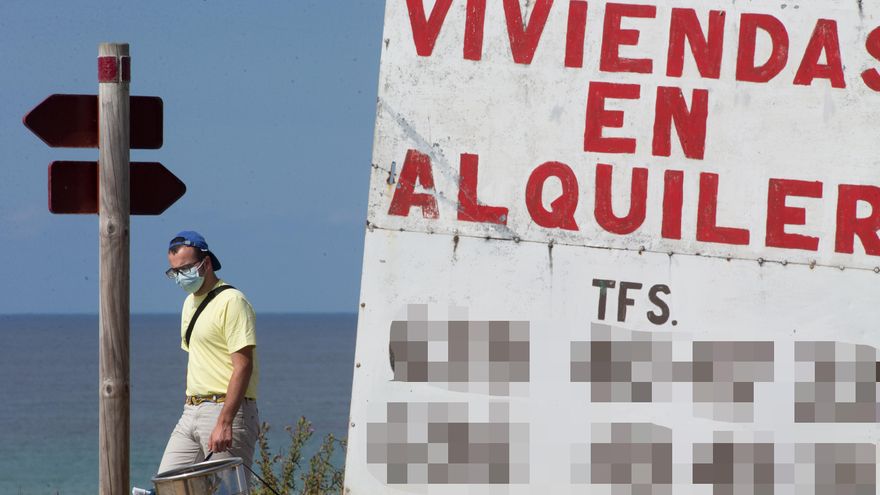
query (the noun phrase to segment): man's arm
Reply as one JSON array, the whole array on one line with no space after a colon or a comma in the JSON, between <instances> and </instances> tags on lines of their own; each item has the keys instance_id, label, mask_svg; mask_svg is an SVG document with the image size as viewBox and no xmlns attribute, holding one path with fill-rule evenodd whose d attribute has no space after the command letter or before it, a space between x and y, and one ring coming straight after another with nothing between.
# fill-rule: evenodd
<instances>
[{"instance_id":1,"label":"man's arm","mask_svg":"<svg viewBox=\"0 0 880 495\"><path fill-rule=\"evenodd\" d=\"M223 452L229 449L232 443L232 422L243 400L253 369L253 352L254 346L247 346L231 354L233 372L227 390L224 404L208 443L209 450L213 452Z\"/></svg>"}]
</instances>

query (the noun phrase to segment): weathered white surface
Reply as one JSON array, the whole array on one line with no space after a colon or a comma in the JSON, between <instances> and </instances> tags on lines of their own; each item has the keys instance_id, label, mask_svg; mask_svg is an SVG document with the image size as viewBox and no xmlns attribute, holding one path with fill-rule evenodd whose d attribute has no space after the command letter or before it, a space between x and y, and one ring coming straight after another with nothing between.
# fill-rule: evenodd
<instances>
[{"instance_id":1,"label":"weathered white surface","mask_svg":"<svg viewBox=\"0 0 880 495\"><path fill-rule=\"evenodd\" d=\"M462 56L466 1L453 0L431 56L417 56L406 0L387 1L363 274L346 481L353 493L462 493L461 485L384 485L381 465L366 462L366 424L384 421L386 402L468 402L476 410L499 401L510 405L510 421L530 424L528 484L510 485L510 494L550 489L581 494L591 485L572 483L575 444L589 444L591 423L650 422L672 428L676 468L674 493L703 493L712 486L690 487L691 444L713 440L713 431L736 431L768 436L776 444L833 441L878 443L877 423L794 423L794 341L833 341L878 347L878 256L868 254L857 238L852 254L835 251L839 185L880 185L880 146L875 129L880 95L862 83L861 72L880 65L865 49L865 39L880 23L880 8L875 3L850 1L792 2L658 0L655 19L624 19L623 28L640 29L638 46L620 46L621 57L653 59L653 75L599 71L605 2L590 2L582 68L564 67L569 2L555 1L531 65L513 63L501 1L487 2L482 60L465 60ZM599 293L593 279L644 283L624 321L617 321L617 291L609 291L604 323L622 331L648 331L680 341L775 341L775 381L756 384L753 422L726 422L696 414L692 400L647 403L591 403L586 384L570 382L570 342L588 340L591 324L598 323ZM408 305L428 305L428 320L529 321L531 378L524 391L506 396L459 392L435 384L395 382L388 360L390 322L406 320ZM651 156L656 87L681 87L689 104L693 88L710 91L704 160L685 158L674 130L670 157ZM726 11L723 60L719 79L700 78L686 42L683 78L665 76L671 8L694 8L704 28L709 9ZM739 21L743 13L770 13L785 24L790 41L788 64L767 84L735 80ZM566 163L578 178L577 231L540 227L526 209L526 184L533 169L550 160ZM584 152L586 93L591 80L641 85L641 100L607 100L606 108L626 111L623 129L605 128L604 135L637 138L635 154ZM766 246L769 179L822 181L822 198L788 198L787 205L805 210L805 225L787 225L786 231L820 238L817 251ZM649 173L645 222L631 234L619 235L602 230L594 215L597 163L613 165L613 206L619 217L628 212L631 169L645 166ZM836 20L847 88L832 88L827 79L816 78L810 86L791 84L819 18ZM409 149L430 156L435 189L415 188L415 192L433 194L438 206L437 219L425 218L417 205L405 216L388 214ZM747 246L696 241L700 173L719 176L717 225L750 230ZM509 208L506 225L459 221L460 154L479 154L478 193L480 203ZM681 240L661 237L664 171L684 172ZM670 318L660 326L648 322L648 287L667 284ZM552 178L544 191L545 209L560 193ZM508 486L469 485L470 493L497 493ZM763 62L769 49L760 36L756 59ZM861 203L859 218L873 213L868 203ZM427 15L435 2L425 0Z\"/></svg>"},{"instance_id":2,"label":"weathered white surface","mask_svg":"<svg viewBox=\"0 0 880 495\"><path fill-rule=\"evenodd\" d=\"M775 265L679 256L559 246L553 249L552 270L546 244L462 238L455 252L450 237L376 230L366 235L364 294L359 323L353 398L345 481L353 493L461 493L461 485L431 485L428 492L418 486L382 484L383 466L366 463L365 424L384 420L385 402L469 402L479 408L491 403L510 402L511 418L530 423L530 485L511 485L509 493L529 493L549 489L556 493L583 493L590 485L570 483L571 451L574 445L588 443L591 422L651 422L673 428L675 462L690 467L692 442L712 442L714 431L762 432L765 440L781 445L802 442L879 442L880 432L875 424L797 424L793 422L794 341L836 341L877 346L877 276L871 272ZM606 323L618 329L639 329L678 336L682 340L734 340L775 341L776 382L755 384L754 423L715 421L695 413L692 401L643 403L591 403L586 385L569 382L569 343L589 339L590 323L597 321L598 289L590 285L595 277L671 286L671 316L679 325L655 327L646 321L645 312L652 309L644 291L632 293L636 305L628 311L626 324L616 322L616 298L610 298ZM525 395L509 397L451 392L439 385L393 382L388 359L389 328L392 320L406 320L408 302L429 304L429 320L442 320L465 307L468 320L526 320L531 322L531 382ZM690 491L688 471L683 486L676 486L673 493L704 493L705 485ZM469 493L497 493L498 486L474 485Z\"/></svg>"}]
</instances>

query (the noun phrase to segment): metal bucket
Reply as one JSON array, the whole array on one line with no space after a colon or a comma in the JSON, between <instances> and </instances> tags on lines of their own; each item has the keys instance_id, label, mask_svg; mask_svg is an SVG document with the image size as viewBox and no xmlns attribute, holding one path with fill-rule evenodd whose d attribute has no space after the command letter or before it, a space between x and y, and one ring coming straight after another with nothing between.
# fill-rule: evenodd
<instances>
[{"instance_id":1,"label":"metal bucket","mask_svg":"<svg viewBox=\"0 0 880 495\"><path fill-rule=\"evenodd\" d=\"M242 458L233 457L225 459L213 460L167 471L156 475L152 480L156 490L156 495L245 495L249 494L248 478L245 473Z\"/></svg>"}]
</instances>

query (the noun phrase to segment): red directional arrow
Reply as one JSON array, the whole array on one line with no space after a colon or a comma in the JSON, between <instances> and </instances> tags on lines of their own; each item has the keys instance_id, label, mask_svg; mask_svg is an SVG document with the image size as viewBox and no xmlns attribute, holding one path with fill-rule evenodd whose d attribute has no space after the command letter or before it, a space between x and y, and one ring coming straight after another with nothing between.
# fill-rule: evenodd
<instances>
[{"instance_id":1,"label":"red directional arrow","mask_svg":"<svg viewBox=\"0 0 880 495\"><path fill-rule=\"evenodd\" d=\"M23 118L23 124L51 147L98 148L98 99L96 95L53 94L38 105ZM163 103L161 97L130 96L130 149L160 149L163 141Z\"/></svg>"},{"instance_id":2,"label":"red directional arrow","mask_svg":"<svg viewBox=\"0 0 880 495\"><path fill-rule=\"evenodd\" d=\"M49 165L49 211L58 214L98 214L98 163L93 161L56 161ZM186 192L186 186L160 163L154 162L130 162L130 215L159 215L179 199Z\"/></svg>"}]
</instances>

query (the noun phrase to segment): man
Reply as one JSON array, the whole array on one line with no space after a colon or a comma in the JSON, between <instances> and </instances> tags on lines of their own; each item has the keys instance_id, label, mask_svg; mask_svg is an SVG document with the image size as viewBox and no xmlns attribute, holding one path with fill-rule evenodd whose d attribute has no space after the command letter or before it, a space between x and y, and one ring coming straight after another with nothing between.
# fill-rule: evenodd
<instances>
[{"instance_id":1,"label":"man","mask_svg":"<svg viewBox=\"0 0 880 495\"><path fill-rule=\"evenodd\" d=\"M247 466L251 465L259 426L257 404L258 366L256 356L255 313L244 295L221 280L214 273L222 268L219 259L209 248L203 236L193 231L182 231L170 241L168 252L169 269L165 273L188 293L183 305L181 323L181 348L189 353L186 384L186 400L183 413L168 442L159 469L159 473L201 462L211 452L212 458L241 457Z\"/></svg>"}]
</instances>

